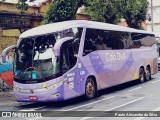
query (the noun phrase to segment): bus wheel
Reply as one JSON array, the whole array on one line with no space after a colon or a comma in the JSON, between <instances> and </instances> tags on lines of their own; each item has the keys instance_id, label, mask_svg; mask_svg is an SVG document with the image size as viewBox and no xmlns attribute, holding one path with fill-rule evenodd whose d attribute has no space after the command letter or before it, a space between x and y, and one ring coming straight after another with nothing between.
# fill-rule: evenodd
<instances>
[{"instance_id":1,"label":"bus wheel","mask_svg":"<svg viewBox=\"0 0 160 120\"><path fill-rule=\"evenodd\" d=\"M147 81L151 79L151 71L149 66L146 67L145 80Z\"/></svg>"},{"instance_id":2,"label":"bus wheel","mask_svg":"<svg viewBox=\"0 0 160 120\"><path fill-rule=\"evenodd\" d=\"M96 88L94 80L90 77L88 77L86 81L85 92L85 97L88 99L94 98L96 94Z\"/></svg>"},{"instance_id":3,"label":"bus wheel","mask_svg":"<svg viewBox=\"0 0 160 120\"><path fill-rule=\"evenodd\" d=\"M145 73L143 68L141 67L139 70L139 82L142 83L144 82L145 78Z\"/></svg>"}]
</instances>

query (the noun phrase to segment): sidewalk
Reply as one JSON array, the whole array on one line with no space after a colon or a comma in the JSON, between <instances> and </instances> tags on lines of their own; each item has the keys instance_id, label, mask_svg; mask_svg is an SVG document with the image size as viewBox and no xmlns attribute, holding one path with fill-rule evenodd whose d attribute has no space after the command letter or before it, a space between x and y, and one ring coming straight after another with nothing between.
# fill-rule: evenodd
<instances>
[{"instance_id":1,"label":"sidewalk","mask_svg":"<svg viewBox=\"0 0 160 120\"><path fill-rule=\"evenodd\" d=\"M7 100L4 98L8 98L8 99L12 97L14 97L14 95L13 90L0 90L0 101L5 100Z\"/></svg>"},{"instance_id":2,"label":"sidewalk","mask_svg":"<svg viewBox=\"0 0 160 120\"><path fill-rule=\"evenodd\" d=\"M0 106L3 107L1 106L6 106L7 105L8 106L12 104L12 103L16 101L14 95L13 90L6 90L4 91L0 91Z\"/></svg>"},{"instance_id":3,"label":"sidewalk","mask_svg":"<svg viewBox=\"0 0 160 120\"><path fill-rule=\"evenodd\" d=\"M0 92L8 92L13 90L13 88L6 86L2 86L0 83Z\"/></svg>"},{"instance_id":4,"label":"sidewalk","mask_svg":"<svg viewBox=\"0 0 160 120\"><path fill-rule=\"evenodd\" d=\"M12 100L10 99L15 97L14 96L13 90L3 90L1 91L0 92L0 102L5 101Z\"/></svg>"},{"instance_id":5,"label":"sidewalk","mask_svg":"<svg viewBox=\"0 0 160 120\"><path fill-rule=\"evenodd\" d=\"M22 105L20 104L16 101L16 99L12 90L7 90L9 91L6 90L4 91L0 91L0 111L9 111L13 110L11 111L15 110L15 112L18 108L18 106Z\"/></svg>"}]
</instances>

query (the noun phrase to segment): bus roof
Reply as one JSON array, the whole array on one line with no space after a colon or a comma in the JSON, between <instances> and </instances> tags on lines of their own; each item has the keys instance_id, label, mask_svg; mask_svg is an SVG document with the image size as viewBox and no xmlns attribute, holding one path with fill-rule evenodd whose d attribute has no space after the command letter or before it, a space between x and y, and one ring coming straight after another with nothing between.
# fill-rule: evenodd
<instances>
[{"instance_id":1,"label":"bus roof","mask_svg":"<svg viewBox=\"0 0 160 120\"><path fill-rule=\"evenodd\" d=\"M26 31L20 35L20 38L24 38L28 37L41 35L46 34L52 33L55 32L66 29L70 28L79 27L93 28L98 29L110 30L117 31L119 31L134 32L141 33L154 34L154 33L142 30L132 29L134 28L125 27L117 25L110 24L106 23L97 22L93 21L81 20L73 20L69 21L66 21L54 23L44 25L37 27L34 28Z\"/></svg>"}]
</instances>

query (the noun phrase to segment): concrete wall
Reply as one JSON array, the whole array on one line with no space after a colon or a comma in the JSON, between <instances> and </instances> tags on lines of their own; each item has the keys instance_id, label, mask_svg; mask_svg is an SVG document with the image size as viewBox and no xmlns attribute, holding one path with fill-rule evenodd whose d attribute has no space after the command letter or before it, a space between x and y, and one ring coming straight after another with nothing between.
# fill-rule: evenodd
<instances>
[{"instance_id":1,"label":"concrete wall","mask_svg":"<svg viewBox=\"0 0 160 120\"><path fill-rule=\"evenodd\" d=\"M13 85L13 56L14 52L12 51L8 53L7 62L3 64L1 58L0 59L0 89L11 88ZM7 47L11 45L17 44L16 43L20 34L20 31L17 29L13 29L5 30L1 28L0 29L0 55L1 57L1 52ZM42 16L48 8L51 2L51 1L46 2L48 3L44 3L40 6L42 7L29 7L25 14L32 15L38 15ZM0 2L0 11L14 13L19 13L19 10L16 8L15 3L12 3ZM40 25L41 21L37 20L39 21L34 20L36 21L32 21L32 27L35 27Z\"/></svg>"}]
</instances>

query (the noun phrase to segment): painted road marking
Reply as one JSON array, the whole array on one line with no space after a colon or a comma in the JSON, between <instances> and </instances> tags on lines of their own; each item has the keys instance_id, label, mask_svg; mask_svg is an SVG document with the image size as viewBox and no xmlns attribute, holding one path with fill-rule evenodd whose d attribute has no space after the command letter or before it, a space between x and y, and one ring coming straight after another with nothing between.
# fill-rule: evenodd
<instances>
[{"instance_id":1,"label":"painted road marking","mask_svg":"<svg viewBox=\"0 0 160 120\"><path fill-rule=\"evenodd\" d=\"M138 101L142 99L144 99L144 97L139 98L137 99L124 104L117 106L116 107L105 110L106 111L111 111L116 109L130 104ZM89 119L94 117L83 117L79 120L84 120ZM97 115L97 117L98 117L98 116Z\"/></svg>"},{"instance_id":2,"label":"painted road marking","mask_svg":"<svg viewBox=\"0 0 160 120\"><path fill-rule=\"evenodd\" d=\"M139 87L129 90L130 92L138 89L141 89L141 87Z\"/></svg>"},{"instance_id":3,"label":"painted road marking","mask_svg":"<svg viewBox=\"0 0 160 120\"><path fill-rule=\"evenodd\" d=\"M18 110L21 111L37 111L34 109L21 109L23 110Z\"/></svg>"},{"instance_id":4,"label":"painted road marking","mask_svg":"<svg viewBox=\"0 0 160 120\"><path fill-rule=\"evenodd\" d=\"M40 107L34 109L37 110L45 108L45 106Z\"/></svg>"},{"instance_id":5,"label":"painted road marking","mask_svg":"<svg viewBox=\"0 0 160 120\"><path fill-rule=\"evenodd\" d=\"M157 109L151 110L154 111L160 111L160 107L155 108Z\"/></svg>"},{"instance_id":6,"label":"painted road marking","mask_svg":"<svg viewBox=\"0 0 160 120\"><path fill-rule=\"evenodd\" d=\"M93 102L83 105L75 107L70 109L62 110L63 111L69 111L77 109L83 107L93 104L103 101L109 99L114 98L116 96L111 96L106 98Z\"/></svg>"},{"instance_id":7,"label":"painted road marking","mask_svg":"<svg viewBox=\"0 0 160 120\"><path fill-rule=\"evenodd\" d=\"M79 108L93 104L103 101L109 99L114 98L116 96L112 96L105 98L91 103L79 106L69 109L63 110L65 109L62 109L58 112L61 113L63 111L69 111ZM31 120L37 120L41 118L31 118L33 119L28 119ZM90 117L86 119L92 118L93 117ZM54 115L53 113L52 115ZM57 114L57 113L56 112L56 114Z\"/></svg>"},{"instance_id":8,"label":"painted road marking","mask_svg":"<svg viewBox=\"0 0 160 120\"><path fill-rule=\"evenodd\" d=\"M94 117L84 117L79 120L84 120L89 119Z\"/></svg>"},{"instance_id":9,"label":"painted road marking","mask_svg":"<svg viewBox=\"0 0 160 120\"><path fill-rule=\"evenodd\" d=\"M24 109L18 111L34 111L45 108L45 106L41 106L43 107L39 107L32 109Z\"/></svg>"},{"instance_id":10,"label":"painted road marking","mask_svg":"<svg viewBox=\"0 0 160 120\"><path fill-rule=\"evenodd\" d=\"M157 80L150 83L155 83L160 82L160 80Z\"/></svg>"},{"instance_id":11,"label":"painted road marking","mask_svg":"<svg viewBox=\"0 0 160 120\"><path fill-rule=\"evenodd\" d=\"M124 104L117 106L116 107L105 110L106 111L111 111L116 109L130 104L138 101L142 99L144 99L144 97L139 98L137 99Z\"/></svg>"}]
</instances>

